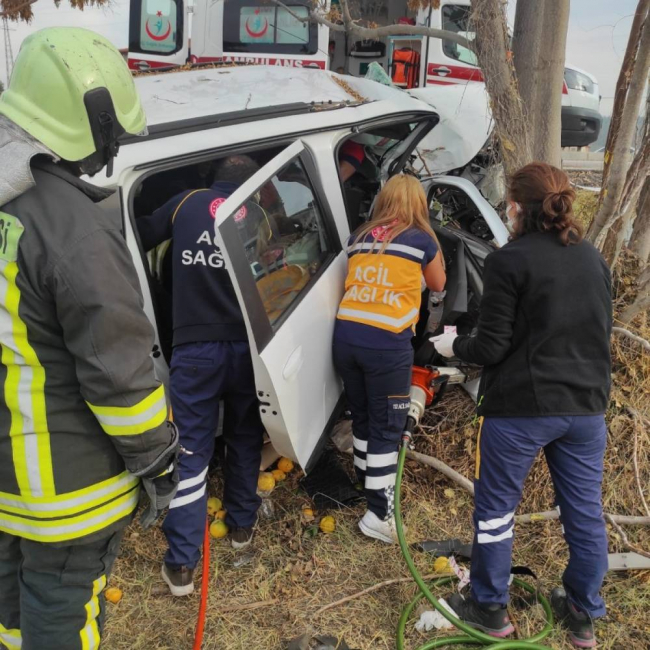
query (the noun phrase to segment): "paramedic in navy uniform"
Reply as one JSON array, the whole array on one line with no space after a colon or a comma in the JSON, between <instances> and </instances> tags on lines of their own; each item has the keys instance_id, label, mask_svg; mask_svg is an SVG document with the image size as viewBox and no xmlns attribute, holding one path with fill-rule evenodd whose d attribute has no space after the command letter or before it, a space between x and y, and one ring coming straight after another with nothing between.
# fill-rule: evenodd
<instances>
[{"instance_id":1,"label":"paramedic in navy uniform","mask_svg":"<svg viewBox=\"0 0 650 650\"><path fill-rule=\"evenodd\" d=\"M389 543L396 542L393 502L398 448L407 419L413 359L412 339L420 310L423 279L429 289L442 292L446 279L443 261L435 235L430 225L426 196L418 180L409 175L398 175L389 180L378 197L372 220L351 236L348 242L348 271L343 299L338 312L333 344L334 363L343 381L353 423L354 463L359 480L364 485L368 508L358 526L365 535Z\"/></svg>"},{"instance_id":2,"label":"paramedic in navy uniform","mask_svg":"<svg viewBox=\"0 0 650 650\"><path fill-rule=\"evenodd\" d=\"M568 630L573 645L585 649L596 645L592 620L605 615L605 604L599 592L608 566L608 546L601 502L601 488L607 432L604 416L609 401L612 310L610 270L598 251L584 239L572 207L575 193L565 172L544 163L533 163L517 171L510 180L508 214L514 233L511 242L486 257L480 316L476 336L441 335L432 339L439 353L484 366L480 389L479 412L482 422L477 449L475 484L475 534L471 570L471 595L463 600L457 593L448 601L461 620L494 636L505 637L514 631L507 612L515 511L521 498L523 484L538 453L543 449L554 485L558 509L570 556L563 578L563 588L555 588L550 597L558 619Z\"/></svg>"},{"instance_id":3,"label":"paramedic in navy uniform","mask_svg":"<svg viewBox=\"0 0 650 650\"><path fill-rule=\"evenodd\" d=\"M242 184L260 168L248 156L233 156L220 162L215 172L216 181L210 188L184 192L173 198L150 216L138 219L138 228L144 249L148 251L172 238L173 349L170 380L173 416L179 430L182 450L179 459L180 485L163 526L169 546L161 572L173 595L180 596L192 593L194 570L199 560L206 518L208 466L213 455L221 399L224 403L224 433L226 449L224 504L233 548L244 548L251 542L260 501L257 491L263 435L247 333L241 311L221 253L214 241L214 220L217 208ZM248 227L246 221L254 222L257 206L247 202L236 217L239 227Z\"/></svg>"}]
</instances>

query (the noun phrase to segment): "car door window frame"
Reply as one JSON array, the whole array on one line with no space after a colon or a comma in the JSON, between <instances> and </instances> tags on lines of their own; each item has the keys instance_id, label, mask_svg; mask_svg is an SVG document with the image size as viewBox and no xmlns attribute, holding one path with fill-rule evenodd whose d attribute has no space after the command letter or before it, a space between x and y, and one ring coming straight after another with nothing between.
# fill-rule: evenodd
<instances>
[{"instance_id":1,"label":"car door window frame","mask_svg":"<svg viewBox=\"0 0 650 650\"><path fill-rule=\"evenodd\" d=\"M224 245L228 251L236 250L240 254L228 256L243 299L245 304L257 350L260 354L273 338L276 333L288 319L342 251L342 246L331 210L316 166L309 151L305 147L301 152L292 158L282 167L278 169L251 192L251 196L275 177L277 173L294 161L299 160L305 170L329 245L327 257L290 305L285 309L280 317L272 324L258 289L256 281L251 271L233 214L228 217L222 225L218 226Z\"/></svg>"},{"instance_id":2,"label":"car door window frame","mask_svg":"<svg viewBox=\"0 0 650 650\"><path fill-rule=\"evenodd\" d=\"M421 141L436 127L440 120L438 114L410 115L396 115L371 122L367 122L359 127L354 127L346 134L338 140L334 149L335 165L339 168L339 158L341 149L345 143L355 136L386 126L405 124L418 123L406 139L412 139L412 146L394 159L389 168L389 177L398 173L402 170L411 155ZM351 223L347 202L345 198L345 190L344 183L339 173L340 187L344 200L348 225ZM428 121L430 128L424 128L418 133L418 129ZM380 182L383 182L380 169ZM399 143L394 146L398 147L403 143ZM389 150L388 155L393 151Z\"/></svg>"},{"instance_id":3,"label":"car door window frame","mask_svg":"<svg viewBox=\"0 0 650 650\"><path fill-rule=\"evenodd\" d=\"M140 237L135 214L135 193L145 180L159 173L225 157L235 154L245 154L266 149L291 146L297 140L296 136L290 138L270 139L262 144L258 143L247 143L243 145L233 145L174 157L133 167L133 171L144 171L131 186L126 201L123 200L123 188L119 186L120 207L122 215L122 234L125 238L126 218L129 221L138 245L138 249L143 263L157 323L160 319L160 305L154 287L155 280L150 269L147 254L144 250ZM125 204L127 208L127 215L124 209Z\"/></svg>"}]
</instances>

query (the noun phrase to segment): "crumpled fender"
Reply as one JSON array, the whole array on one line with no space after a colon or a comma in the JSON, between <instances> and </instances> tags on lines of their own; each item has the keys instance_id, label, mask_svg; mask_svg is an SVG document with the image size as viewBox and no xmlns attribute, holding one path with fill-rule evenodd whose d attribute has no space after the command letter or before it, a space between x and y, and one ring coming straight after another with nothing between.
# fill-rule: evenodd
<instances>
[{"instance_id":1,"label":"crumpled fender","mask_svg":"<svg viewBox=\"0 0 650 650\"><path fill-rule=\"evenodd\" d=\"M489 99L484 83L471 83L470 84L434 85L406 91L412 96L433 106L440 116L440 122L419 144L417 148L426 161L429 171L433 174L442 174L465 166L474 159L484 146L492 132L494 124L489 105Z\"/></svg>"}]
</instances>

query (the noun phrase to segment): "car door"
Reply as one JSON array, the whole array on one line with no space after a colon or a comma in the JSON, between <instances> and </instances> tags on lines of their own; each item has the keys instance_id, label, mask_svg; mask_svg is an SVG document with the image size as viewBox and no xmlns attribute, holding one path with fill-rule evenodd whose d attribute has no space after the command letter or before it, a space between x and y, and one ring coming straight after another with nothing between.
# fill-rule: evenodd
<instances>
[{"instance_id":1,"label":"car door","mask_svg":"<svg viewBox=\"0 0 650 650\"><path fill-rule=\"evenodd\" d=\"M319 176L311 156L301 141L297 141L274 158L215 210L215 232L244 316L250 342L262 420L276 451L293 459L308 471L342 405L342 386L332 363L331 344L336 316L344 285L346 259Z\"/></svg>"}]
</instances>

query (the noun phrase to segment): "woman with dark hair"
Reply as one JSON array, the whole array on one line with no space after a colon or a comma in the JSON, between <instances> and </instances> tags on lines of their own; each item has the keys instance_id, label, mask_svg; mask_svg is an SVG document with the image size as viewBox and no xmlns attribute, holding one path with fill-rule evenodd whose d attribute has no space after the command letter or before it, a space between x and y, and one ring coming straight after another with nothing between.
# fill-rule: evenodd
<instances>
[{"instance_id":1,"label":"woman with dark hair","mask_svg":"<svg viewBox=\"0 0 650 650\"><path fill-rule=\"evenodd\" d=\"M571 555L560 587L552 592L552 602L559 620L568 629L574 646L584 648L596 646L592 620L605 614L605 605L599 593L607 567L607 540L601 502L601 486L607 433L604 417L609 398L611 365L609 343L612 321L610 270L596 249L582 238L582 230L571 209L575 194L565 173L547 164L533 163L517 171L510 180L507 213L513 233L509 243L486 258L480 318L475 336L443 335L432 339L440 354L484 366L478 410L482 420L477 445L475 484L475 533L471 569L471 593L465 598L456 593L450 603L463 621L494 636L505 637L514 630L507 613L515 509L520 502L523 484L539 451L543 449L555 489L557 508Z\"/></svg>"}]
</instances>

